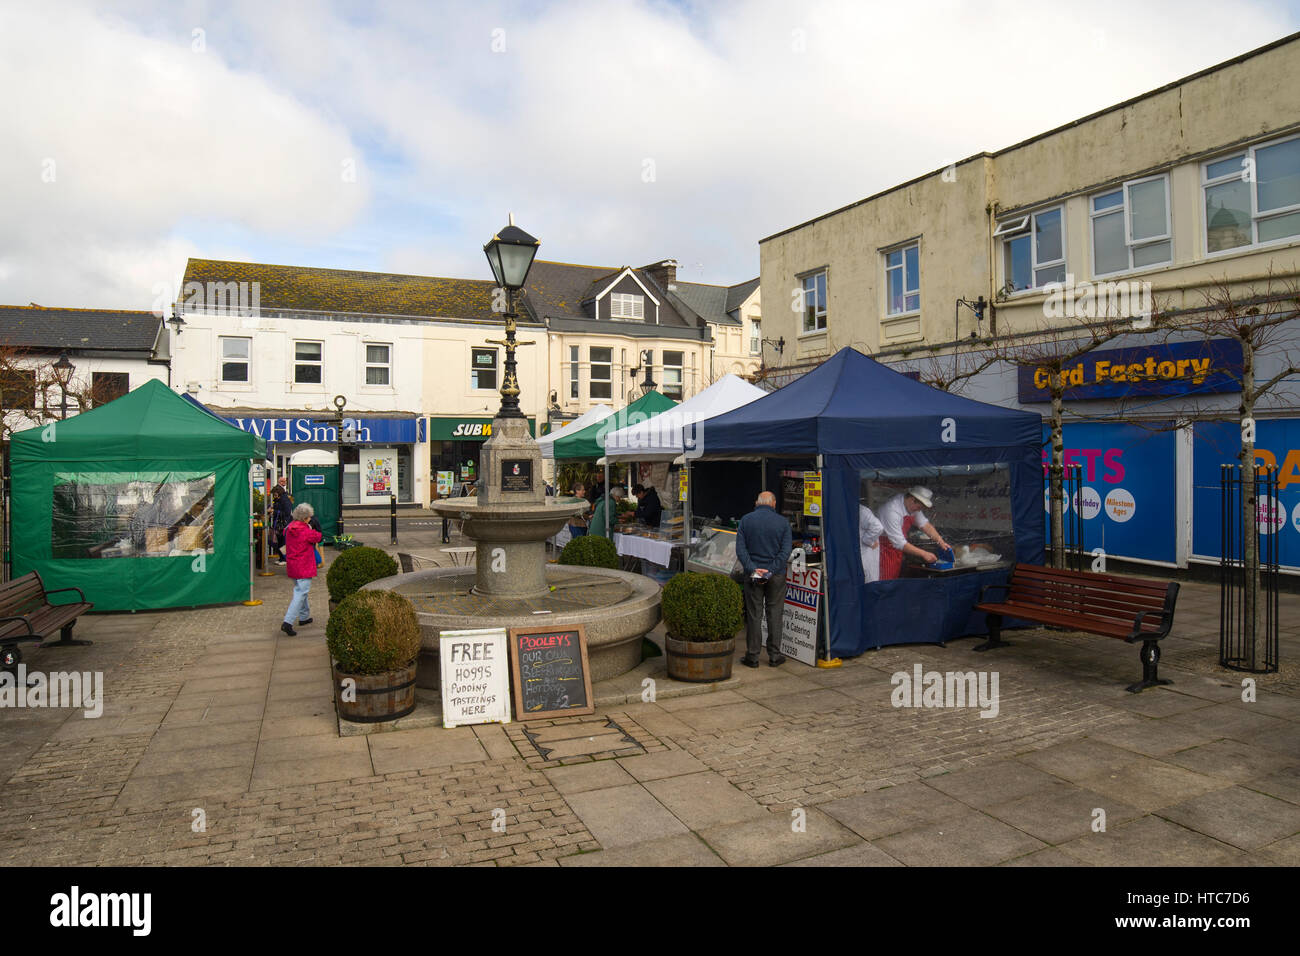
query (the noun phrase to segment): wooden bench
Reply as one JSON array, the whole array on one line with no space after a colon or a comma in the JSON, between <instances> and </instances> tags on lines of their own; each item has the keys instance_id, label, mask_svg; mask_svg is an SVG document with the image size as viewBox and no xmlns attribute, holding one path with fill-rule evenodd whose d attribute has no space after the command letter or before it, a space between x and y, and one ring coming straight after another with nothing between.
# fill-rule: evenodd
<instances>
[{"instance_id":1,"label":"wooden bench","mask_svg":"<svg viewBox=\"0 0 1300 956\"><path fill-rule=\"evenodd\" d=\"M1017 563L1007 584L984 586L975 609L988 614L989 640L973 648L979 652L1010 644L1000 639L1003 617L1023 619L1054 627L1121 639L1131 644L1142 640L1140 657L1143 667L1143 680L1126 688L1135 693L1152 686L1172 683L1156 676L1160 653L1158 642L1170 633L1180 584L1103 574L1056 569ZM1003 590L1007 593L1000 602L985 601L988 591Z\"/></svg>"},{"instance_id":2,"label":"wooden bench","mask_svg":"<svg viewBox=\"0 0 1300 956\"><path fill-rule=\"evenodd\" d=\"M86 602L82 591L76 587L46 590L38 573L33 571L23 576L0 585L0 667L15 670L22 657L18 644L26 642L38 642L56 631L61 633L60 639L41 646L61 646L90 645L92 641L72 639L71 632L77 618L92 608L93 604ZM73 591L81 598L79 602L52 604L49 600L50 595Z\"/></svg>"}]
</instances>

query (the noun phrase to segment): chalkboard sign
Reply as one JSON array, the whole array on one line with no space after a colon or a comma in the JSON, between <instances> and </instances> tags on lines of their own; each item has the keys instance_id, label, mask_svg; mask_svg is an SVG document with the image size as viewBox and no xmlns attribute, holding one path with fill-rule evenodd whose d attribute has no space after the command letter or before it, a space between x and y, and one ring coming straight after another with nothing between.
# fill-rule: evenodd
<instances>
[{"instance_id":1,"label":"chalkboard sign","mask_svg":"<svg viewBox=\"0 0 1300 956\"><path fill-rule=\"evenodd\" d=\"M590 714L594 712L586 636L582 626L568 629L544 628L510 629L509 644L514 689L514 700L517 719L544 718Z\"/></svg>"}]
</instances>

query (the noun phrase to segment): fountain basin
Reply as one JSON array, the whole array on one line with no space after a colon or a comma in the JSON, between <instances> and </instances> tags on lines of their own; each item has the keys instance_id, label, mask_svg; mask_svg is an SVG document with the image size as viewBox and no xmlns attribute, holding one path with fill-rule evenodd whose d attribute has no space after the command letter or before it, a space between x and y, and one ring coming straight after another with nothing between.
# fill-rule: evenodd
<instances>
[{"instance_id":1,"label":"fountain basin","mask_svg":"<svg viewBox=\"0 0 1300 956\"><path fill-rule=\"evenodd\" d=\"M544 565L545 593L531 596L484 593L476 588L477 576L474 568L441 568L398 575L366 584L365 588L393 590L412 601L421 627L422 647L416 686L423 688L438 688L440 684L437 655L442 630L501 627L552 627L558 629L582 625L587 637L591 679L596 682L624 674L640 664L642 639L660 620L660 586L651 578L618 570L560 565Z\"/></svg>"}]
</instances>

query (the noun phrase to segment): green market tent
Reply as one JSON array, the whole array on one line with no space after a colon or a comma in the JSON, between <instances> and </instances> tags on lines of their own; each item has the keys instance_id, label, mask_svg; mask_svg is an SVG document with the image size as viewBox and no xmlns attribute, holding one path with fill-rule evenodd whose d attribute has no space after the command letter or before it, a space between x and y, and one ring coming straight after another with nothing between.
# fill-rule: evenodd
<instances>
[{"instance_id":1,"label":"green market tent","mask_svg":"<svg viewBox=\"0 0 1300 956\"><path fill-rule=\"evenodd\" d=\"M266 459L266 440L229 424L179 396L154 379L118 399L70 419L16 433L11 438L13 572L15 576L37 570L48 588L80 587L97 610L139 610L243 601L250 598L250 463Z\"/></svg>"},{"instance_id":2,"label":"green market tent","mask_svg":"<svg viewBox=\"0 0 1300 956\"><path fill-rule=\"evenodd\" d=\"M634 402L611 415L573 434L560 437L553 443L553 456L556 460L567 459L599 459L604 453L604 439L606 435L630 425L638 424L675 407L677 403L658 392L652 390Z\"/></svg>"}]
</instances>

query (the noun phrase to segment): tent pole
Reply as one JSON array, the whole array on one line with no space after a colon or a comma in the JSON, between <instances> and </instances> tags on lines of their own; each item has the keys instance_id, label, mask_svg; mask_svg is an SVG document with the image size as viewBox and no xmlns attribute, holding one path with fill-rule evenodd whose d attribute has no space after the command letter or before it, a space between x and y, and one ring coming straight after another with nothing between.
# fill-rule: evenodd
<instances>
[{"instance_id":1,"label":"tent pole","mask_svg":"<svg viewBox=\"0 0 1300 956\"><path fill-rule=\"evenodd\" d=\"M684 536L683 569L685 571L685 562L689 557L689 552L692 540L692 523L691 500L692 484L690 472L690 458L686 458L683 463L681 480L685 482L685 496L683 505L684 517Z\"/></svg>"},{"instance_id":2,"label":"tent pole","mask_svg":"<svg viewBox=\"0 0 1300 956\"><path fill-rule=\"evenodd\" d=\"M252 460L247 461L246 479L248 496L247 521L247 542L249 577L249 599L242 603L246 606L258 606L263 603L254 597L255 559L254 551L255 545L253 502L253 495L252 466L256 463ZM266 531L264 527L264 536Z\"/></svg>"},{"instance_id":3,"label":"tent pole","mask_svg":"<svg viewBox=\"0 0 1300 956\"><path fill-rule=\"evenodd\" d=\"M827 512L826 479L823 456L818 454L816 459L817 469L821 480L822 496L821 532L823 551L821 583L822 587L822 602L825 609L826 631L825 657L818 661L817 667L842 667L842 661L838 658L832 658L830 650L830 634L831 630L829 556L830 552L828 541L830 523Z\"/></svg>"},{"instance_id":4,"label":"tent pole","mask_svg":"<svg viewBox=\"0 0 1300 956\"><path fill-rule=\"evenodd\" d=\"M603 513L603 518L605 525L604 533L606 538L612 540L610 533L609 512L610 503L612 499L610 492L610 467L608 453L605 457L604 472L604 482L603 495L605 507Z\"/></svg>"}]
</instances>

